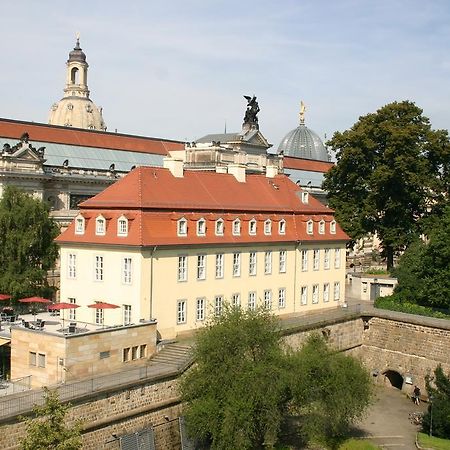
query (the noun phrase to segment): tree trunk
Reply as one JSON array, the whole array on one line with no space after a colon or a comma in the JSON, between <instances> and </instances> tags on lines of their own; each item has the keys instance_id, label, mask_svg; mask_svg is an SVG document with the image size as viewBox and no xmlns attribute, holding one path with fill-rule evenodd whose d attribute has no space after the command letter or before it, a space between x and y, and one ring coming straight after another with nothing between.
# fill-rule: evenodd
<instances>
[{"instance_id":1,"label":"tree trunk","mask_svg":"<svg viewBox=\"0 0 450 450\"><path fill-rule=\"evenodd\" d=\"M390 272L394 267L394 252L393 247L389 246L386 246L385 250L387 263L387 271Z\"/></svg>"}]
</instances>

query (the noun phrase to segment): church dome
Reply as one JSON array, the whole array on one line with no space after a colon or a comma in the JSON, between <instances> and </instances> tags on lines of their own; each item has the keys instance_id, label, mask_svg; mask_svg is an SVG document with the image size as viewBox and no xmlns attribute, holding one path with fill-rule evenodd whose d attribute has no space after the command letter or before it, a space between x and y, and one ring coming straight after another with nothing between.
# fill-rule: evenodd
<instances>
[{"instance_id":1,"label":"church dome","mask_svg":"<svg viewBox=\"0 0 450 450\"><path fill-rule=\"evenodd\" d=\"M82 50L79 43L79 39L77 39L76 44L76 45L73 50L69 53L69 58L68 62L70 61L74 61L85 62L86 60L86 56L84 52Z\"/></svg>"},{"instance_id":2,"label":"church dome","mask_svg":"<svg viewBox=\"0 0 450 450\"><path fill-rule=\"evenodd\" d=\"M304 115L305 107L302 102L302 108L300 114L300 125L296 128L285 135L278 148L278 154L284 154L284 156L323 161L329 161L330 157L328 152L321 139L315 132L304 125Z\"/></svg>"}]
</instances>

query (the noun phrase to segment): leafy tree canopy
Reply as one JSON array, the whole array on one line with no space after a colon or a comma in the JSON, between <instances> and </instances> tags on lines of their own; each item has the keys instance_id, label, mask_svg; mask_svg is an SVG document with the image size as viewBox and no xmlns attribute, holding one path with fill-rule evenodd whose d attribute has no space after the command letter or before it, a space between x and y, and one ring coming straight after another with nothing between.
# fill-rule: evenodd
<instances>
[{"instance_id":1,"label":"leafy tree canopy","mask_svg":"<svg viewBox=\"0 0 450 450\"><path fill-rule=\"evenodd\" d=\"M0 268L0 292L11 294L14 299L37 294L48 294L48 286L46 278L47 271L52 268L57 257L57 249L54 239L59 233L58 227L53 219L49 215L49 209L47 205L12 186L7 186L0 201Z\"/></svg>"},{"instance_id":2,"label":"leafy tree canopy","mask_svg":"<svg viewBox=\"0 0 450 450\"><path fill-rule=\"evenodd\" d=\"M393 259L395 254L405 249L421 231L421 219L434 210L440 210L448 197L450 182L450 143L447 130L432 130L428 118L422 115L422 110L413 103L408 101L390 103L376 112L363 116L348 131L335 133L329 144L336 153L337 164L326 174L323 188L327 190L330 206L335 208L337 219L352 239L358 239L369 233L377 233L381 241L389 269L393 267Z\"/></svg>"},{"instance_id":3,"label":"leafy tree canopy","mask_svg":"<svg viewBox=\"0 0 450 450\"><path fill-rule=\"evenodd\" d=\"M300 434L304 439L337 436L348 430L348 425L358 418L369 402L371 390L369 376L358 361L331 351L322 339L316 336L309 339L301 351L288 351L282 343L276 318L264 311L243 311L231 308L219 317L215 317L206 327L199 331L196 339L195 354L196 365L181 380L181 391L185 407L186 424L191 435L215 449L251 449L269 447L277 442L283 420L290 414L300 417Z\"/></svg>"},{"instance_id":4,"label":"leafy tree canopy","mask_svg":"<svg viewBox=\"0 0 450 450\"><path fill-rule=\"evenodd\" d=\"M26 428L26 436L21 442L21 450L78 450L82 448L81 431L81 424L77 422L71 426L67 426L65 422L66 415L70 406L69 404L64 405L60 403L58 395L55 391L44 388L44 394L45 402L43 406L35 406L33 410L35 418L23 418Z\"/></svg>"}]
</instances>

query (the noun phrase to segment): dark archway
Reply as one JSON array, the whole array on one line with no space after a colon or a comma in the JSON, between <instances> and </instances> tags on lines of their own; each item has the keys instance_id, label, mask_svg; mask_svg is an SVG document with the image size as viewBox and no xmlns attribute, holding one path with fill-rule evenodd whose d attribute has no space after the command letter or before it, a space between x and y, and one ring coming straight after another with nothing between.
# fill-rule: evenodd
<instances>
[{"instance_id":1,"label":"dark archway","mask_svg":"<svg viewBox=\"0 0 450 450\"><path fill-rule=\"evenodd\" d=\"M391 386L400 390L402 389L403 384L404 380L402 375L396 371L390 370L388 370L383 373L384 377L385 375L385 379L389 380Z\"/></svg>"}]
</instances>

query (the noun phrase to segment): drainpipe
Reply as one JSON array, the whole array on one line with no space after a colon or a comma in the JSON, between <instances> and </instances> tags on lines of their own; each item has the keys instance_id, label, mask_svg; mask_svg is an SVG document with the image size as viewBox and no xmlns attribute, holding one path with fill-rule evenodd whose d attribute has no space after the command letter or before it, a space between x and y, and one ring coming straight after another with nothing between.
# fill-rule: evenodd
<instances>
[{"instance_id":1,"label":"drainpipe","mask_svg":"<svg viewBox=\"0 0 450 450\"><path fill-rule=\"evenodd\" d=\"M297 295L297 275L299 271L297 265L297 254L299 250L299 248L301 244L298 240L297 243L295 247L295 253L294 272L294 312L296 312L296 304L295 300Z\"/></svg>"},{"instance_id":2,"label":"drainpipe","mask_svg":"<svg viewBox=\"0 0 450 450\"><path fill-rule=\"evenodd\" d=\"M151 251L151 268L150 275L150 296L149 301L150 305L150 317L148 318L152 319L154 318L153 315L153 264L154 254L157 248L155 245Z\"/></svg>"}]
</instances>

